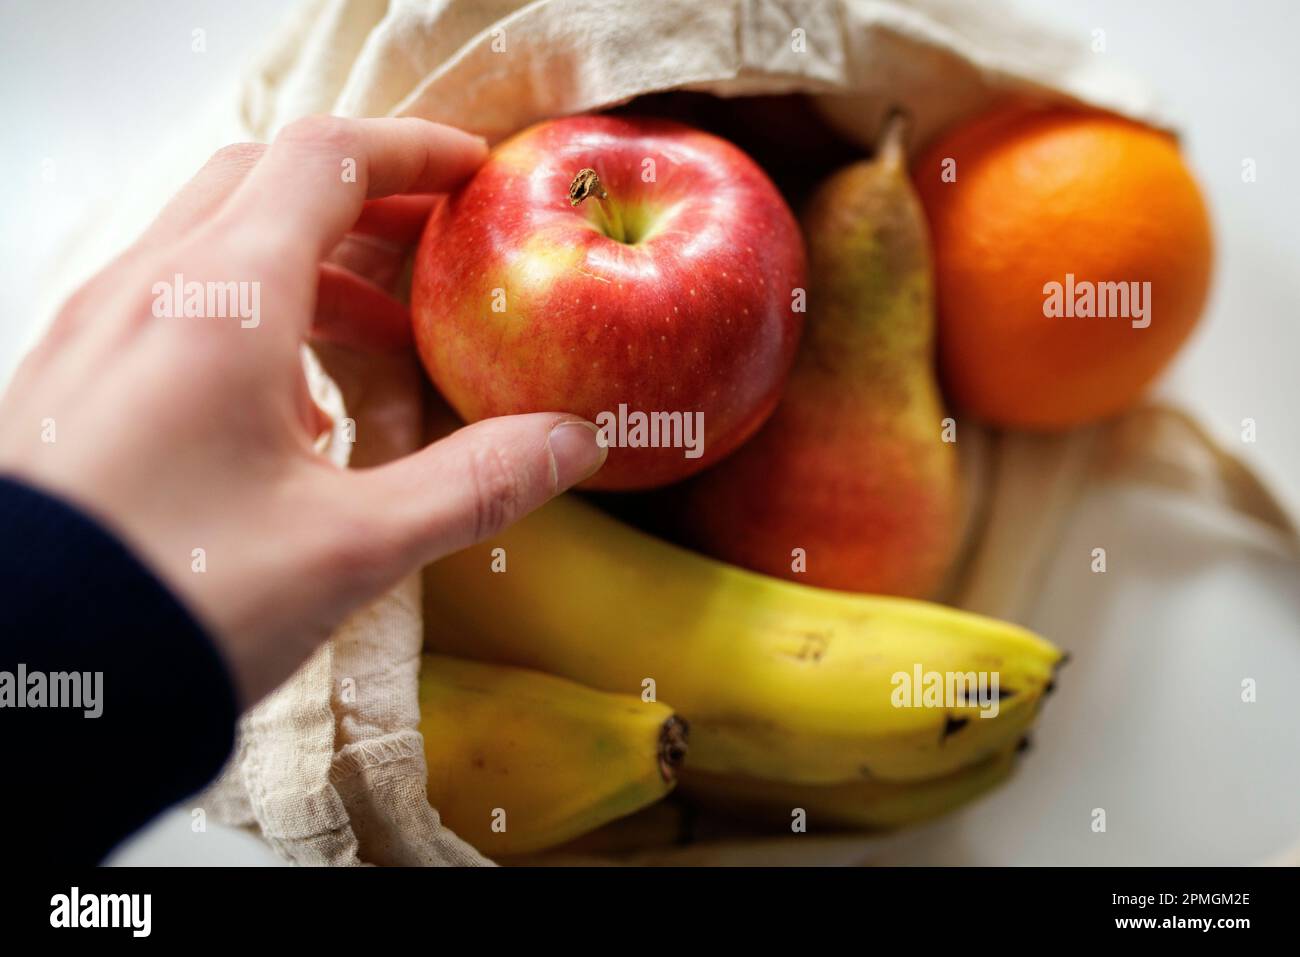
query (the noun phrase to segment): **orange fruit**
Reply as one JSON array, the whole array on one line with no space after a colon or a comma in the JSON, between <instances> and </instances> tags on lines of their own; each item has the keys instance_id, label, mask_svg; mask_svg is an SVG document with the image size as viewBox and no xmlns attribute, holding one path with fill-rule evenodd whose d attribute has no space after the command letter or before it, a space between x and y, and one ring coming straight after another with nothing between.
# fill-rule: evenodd
<instances>
[{"instance_id":1,"label":"orange fruit","mask_svg":"<svg viewBox=\"0 0 1300 957\"><path fill-rule=\"evenodd\" d=\"M1013 107L994 111L948 132L927 148L912 169L932 232L936 271L939 359L945 385L954 402L983 420L1000 426L1054 430L1097 421L1132 406L1189 335L1205 304L1212 264L1211 228L1203 199L1171 135L1110 115Z\"/></svg>"}]
</instances>

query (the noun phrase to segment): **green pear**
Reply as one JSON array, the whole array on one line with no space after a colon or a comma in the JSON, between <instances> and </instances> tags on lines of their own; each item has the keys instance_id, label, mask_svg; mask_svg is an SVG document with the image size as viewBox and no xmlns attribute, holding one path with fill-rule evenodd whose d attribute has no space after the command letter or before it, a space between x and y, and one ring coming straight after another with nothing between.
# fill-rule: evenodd
<instances>
[{"instance_id":1,"label":"green pear","mask_svg":"<svg viewBox=\"0 0 1300 957\"><path fill-rule=\"evenodd\" d=\"M757 571L829 588L909 596L931 596L943 581L959 544L961 493L953 426L946 420L935 372L935 325L933 272L925 218L907 173L901 116L889 120L876 156L840 169L819 186L801 220L810 261L806 324L796 364L777 412L751 441L683 488L682 536L699 550Z\"/></svg>"}]
</instances>

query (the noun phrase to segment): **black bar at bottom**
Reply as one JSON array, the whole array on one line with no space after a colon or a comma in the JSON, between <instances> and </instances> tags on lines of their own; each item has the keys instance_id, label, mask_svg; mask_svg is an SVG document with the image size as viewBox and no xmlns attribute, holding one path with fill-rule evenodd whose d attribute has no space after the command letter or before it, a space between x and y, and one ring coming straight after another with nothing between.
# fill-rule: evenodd
<instances>
[{"instance_id":1,"label":"black bar at bottom","mask_svg":"<svg viewBox=\"0 0 1300 957\"><path fill-rule=\"evenodd\" d=\"M12 861L11 883L0 895L0 934L7 943L47 935L55 939L75 934L81 942L144 939L146 894L148 939L179 943L320 943L336 947L347 941L373 945L419 935L430 949L445 949L464 936L487 943L518 934L536 946L582 937L599 922L633 935L616 948L665 945L698 921L738 938L750 932L848 933L865 946L878 931L915 932L935 944L996 947L998 938L1010 940L1041 933L1041 941L1109 936L1147 939L1200 937L1226 943L1257 930L1283 930L1294 919L1298 871L1284 868L1144 868L662 869L613 868L412 870L202 869L28 869ZM117 921L117 927L84 926Z\"/></svg>"}]
</instances>

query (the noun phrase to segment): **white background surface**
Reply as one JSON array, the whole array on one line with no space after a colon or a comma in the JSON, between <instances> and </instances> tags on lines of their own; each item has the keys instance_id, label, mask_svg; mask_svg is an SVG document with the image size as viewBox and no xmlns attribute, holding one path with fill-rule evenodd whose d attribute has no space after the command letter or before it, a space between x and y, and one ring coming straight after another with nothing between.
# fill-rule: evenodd
<instances>
[{"instance_id":1,"label":"white background surface","mask_svg":"<svg viewBox=\"0 0 1300 957\"><path fill-rule=\"evenodd\" d=\"M1189 527L1178 506L1139 492L1117 496L1097 493L1065 540L1033 624L1076 655L1037 735L1038 747L1011 785L975 807L927 830L880 843L880 859L994 863L1246 863L1267 857L1300 835L1300 732L1291 695L1300 684L1300 589L1292 571L1262 556L1225 560L1224 528L1191 537L1179 566L1142 560L1156 540ZM1185 132L1184 148L1209 197L1220 247L1212 304L1198 334L1161 384L1161 391L1197 413L1229 448L1245 456L1300 512L1300 381L1300 286L1296 279L1300 229L1298 109L1300 6L1289 0L1098 0L1070 3L1021 0L1021 5L1090 41L1095 28L1106 31L1105 54L1152 79ZM7 377L40 318L34 311L41 274L84 212L129 179L132 170L228 83L290 6L273 0L115 0L31 0L0 5L0 87L6 91L4 128L0 133L0 380ZM193 835L182 812L124 850L120 861L189 863L275 860L258 843L218 828ZM1109 548L1113 569L1104 578L1087 574L1086 555L1099 542ZM1245 675L1259 680L1259 703L1242 706L1237 688ZM1109 832L1095 836L1088 826L1092 807L1108 808ZM1241 420L1256 419L1258 442L1240 443ZM207 52L191 51L191 30L206 29ZM1242 160L1257 161L1258 182L1242 183Z\"/></svg>"}]
</instances>

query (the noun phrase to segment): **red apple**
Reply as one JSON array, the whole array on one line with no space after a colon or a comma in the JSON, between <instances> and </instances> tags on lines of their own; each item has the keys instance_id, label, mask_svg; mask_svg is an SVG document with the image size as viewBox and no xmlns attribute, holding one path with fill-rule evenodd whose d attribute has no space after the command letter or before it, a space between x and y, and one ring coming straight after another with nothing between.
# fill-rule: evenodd
<instances>
[{"instance_id":1,"label":"red apple","mask_svg":"<svg viewBox=\"0 0 1300 957\"><path fill-rule=\"evenodd\" d=\"M620 116L587 116L542 122L498 145L476 175L432 214L416 255L412 293L416 341L426 369L446 399L465 420L536 411L573 412L597 423L611 448L606 465L584 487L607 489L649 488L674 482L724 457L755 432L775 407L794 358L803 320L804 250L796 221L768 177L743 152L721 138L669 121ZM570 187L590 196L572 205Z\"/></svg>"}]
</instances>

